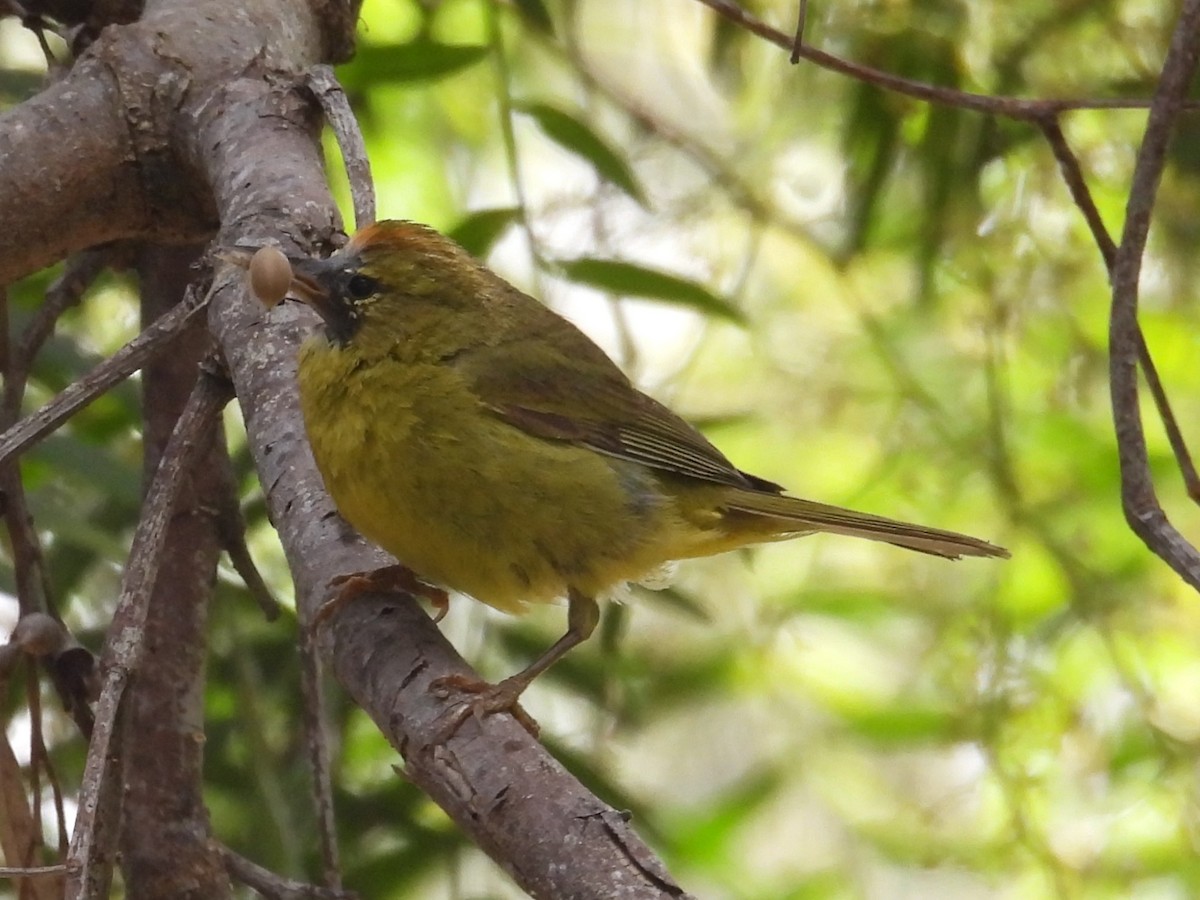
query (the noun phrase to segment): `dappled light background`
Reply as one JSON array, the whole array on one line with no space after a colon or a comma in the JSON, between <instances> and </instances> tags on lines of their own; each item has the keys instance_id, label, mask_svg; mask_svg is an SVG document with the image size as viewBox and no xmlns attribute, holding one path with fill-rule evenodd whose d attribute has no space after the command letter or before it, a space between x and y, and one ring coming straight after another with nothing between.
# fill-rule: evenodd
<instances>
[{"instance_id":1,"label":"dappled light background","mask_svg":"<svg viewBox=\"0 0 1200 900\"><path fill-rule=\"evenodd\" d=\"M694 895L715 900L868 897L1190 897L1200 892L1196 847L1200 674L1200 601L1130 533L1122 517L1107 382L1108 285L1101 257L1041 135L1031 126L913 101L801 63L691 0L366 1L359 57L340 71L365 130L383 217L418 219L454 234L502 274L584 327L648 391L699 425L738 465L806 497L970 533L1009 547L1014 559L950 561L825 535L680 565L669 590L634 590L607 610L598 636L533 685L526 702L554 753L604 799L631 812L638 827ZM922 82L1027 97L1149 97L1171 28L1169 3L810 1L806 40L832 53ZM223 575L213 619L208 715L208 795L216 834L256 861L299 877L312 869L316 852L301 741L293 620L265 624L235 574ZM501 898L522 896L394 767L401 762L365 716L331 688L338 814L349 886L372 898ZM137 392L127 384L29 455L23 471L69 615L98 648L138 503ZM1194 290L1200 169L1194 118L1174 146L1144 272L1142 327L1186 437L1200 443L1200 384ZM487 678L510 675L563 631L566 607L543 608L518 621L457 597L441 627ZM1110 229L1119 232L1143 111L1071 112L1062 122ZM38 375L43 400L136 330L135 301L116 279L71 315ZM1165 508L1186 536L1200 535L1200 512L1185 494L1165 437L1147 402L1150 455ZM244 449L238 458L256 555L285 599L292 589ZM3 33L5 101L20 99L28 36ZM796 4L752 1L744 7L790 34ZM64 726L56 757L68 780L82 766L83 748ZM350 216L335 144L328 140L331 177ZM44 280L15 292L14 303L36 304Z\"/></svg>"}]
</instances>

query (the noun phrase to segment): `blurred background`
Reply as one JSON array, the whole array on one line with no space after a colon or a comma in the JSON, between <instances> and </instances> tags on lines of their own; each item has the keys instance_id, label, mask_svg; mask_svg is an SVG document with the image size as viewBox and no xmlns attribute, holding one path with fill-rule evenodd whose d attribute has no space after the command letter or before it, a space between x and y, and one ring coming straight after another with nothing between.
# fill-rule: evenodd
<instances>
[{"instance_id":1,"label":"blurred background","mask_svg":"<svg viewBox=\"0 0 1200 900\"><path fill-rule=\"evenodd\" d=\"M1200 733L1200 602L1124 525L1107 386L1108 283L1100 255L1041 135L1028 125L916 102L801 62L691 0L366 0L358 58L338 71L362 121L384 217L421 220L451 233L508 279L578 322L648 391L693 421L740 466L815 499L967 532L1011 548L1013 560L952 562L825 535L679 566L673 586L608 606L598 636L534 684L526 699L552 752L606 801L631 812L640 831L695 896L717 900L828 898L1184 898L1199 895L1197 768ZM805 39L828 52L918 81L990 94L1093 98L1150 96L1173 22L1172 5L1140 0L812 0ZM212 618L207 714L207 785L215 833L260 864L302 878L319 865L301 736L294 615L268 625L233 571L224 569ZM94 651L110 616L141 493L137 380L95 403L25 458L23 471L64 614ZM337 812L348 886L371 898L507 898L524 896L393 768L401 762L371 723L330 684ZM1200 122L1190 119L1174 143L1143 278L1142 327L1186 437L1200 443L1195 284ZM137 332L135 285L112 276L66 319L37 370L30 403L43 402ZM564 606L513 619L459 598L441 628L487 678L515 672L563 631ZM1144 111L1081 111L1062 120L1108 227L1118 233ZM292 587L232 408L228 414L256 559L286 604ZM41 59L35 39L8 20L0 31L0 100L15 104L37 86ZM1185 535L1200 535L1200 513L1186 495L1161 427L1146 403L1151 459L1165 509ZM48 710L46 726L63 784L77 785L85 750L72 725ZM21 690L5 699L10 741L27 753L29 721ZM746 10L791 34L795 3L745 1ZM17 322L39 304L51 271L11 292ZM350 214L335 143L328 141L331 180ZM15 603L0 597L0 626L15 621ZM0 587L11 592L11 560L2 556Z\"/></svg>"}]
</instances>

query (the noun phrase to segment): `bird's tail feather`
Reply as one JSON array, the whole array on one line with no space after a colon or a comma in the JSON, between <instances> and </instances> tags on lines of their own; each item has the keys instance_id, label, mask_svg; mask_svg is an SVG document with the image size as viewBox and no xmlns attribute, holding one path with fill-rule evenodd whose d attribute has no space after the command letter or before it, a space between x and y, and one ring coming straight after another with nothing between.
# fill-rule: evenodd
<instances>
[{"instance_id":1,"label":"bird's tail feather","mask_svg":"<svg viewBox=\"0 0 1200 900\"><path fill-rule=\"evenodd\" d=\"M817 531L833 533L879 541L921 552L953 559L968 556L1009 558L1009 551L984 540L955 532L895 520L790 496L735 489L722 504L727 514L748 516L763 520L764 531L773 532L780 537Z\"/></svg>"}]
</instances>

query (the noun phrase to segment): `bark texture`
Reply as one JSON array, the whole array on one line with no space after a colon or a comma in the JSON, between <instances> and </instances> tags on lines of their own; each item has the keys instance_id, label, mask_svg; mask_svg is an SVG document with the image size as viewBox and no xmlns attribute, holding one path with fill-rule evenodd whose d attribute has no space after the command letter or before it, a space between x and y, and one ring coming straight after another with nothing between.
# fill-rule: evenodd
<instances>
[{"instance_id":1,"label":"bark texture","mask_svg":"<svg viewBox=\"0 0 1200 900\"><path fill-rule=\"evenodd\" d=\"M217 529L217 499L226 483L221 468L228 463L219 431L208 439L208 448L184 482L167 529L161 566L150 601L144 635L144 655L130 694L130 731L137 738L129 743L126 762L123 820L130 825L121 831L122 867L129 898L219 898L231 895L223 858L211 838L202 793L204 732L203 701L207 614L220 550ZM145 424L144 466L147 484L156 471L176 422L195 386L200 362L212 343L202 321L197 319L176 342L172 352L149 364L143 372ZM143 315L149 323L181 301L200 248L157 248L145 248L139 261Z\"/></svg>"}]
</instances>

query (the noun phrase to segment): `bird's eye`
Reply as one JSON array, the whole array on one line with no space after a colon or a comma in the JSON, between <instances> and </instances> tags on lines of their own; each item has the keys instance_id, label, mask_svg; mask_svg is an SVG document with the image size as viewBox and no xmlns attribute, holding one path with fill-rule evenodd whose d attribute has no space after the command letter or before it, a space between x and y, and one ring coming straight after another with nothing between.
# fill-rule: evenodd
<instances>
[{"instance_id":1,"label":"bird's eye","mask_svg":"<svg viewBox=\"0 0 1200 900\"><path fill-rule=\"evenodd\" d=\"M379 288L378 282L374 279L368 276L361 274L356 274L351 277L347 283L347 293L352 299L359 300L364 300L376 293Z\"/></svg>"}]
</instances>

